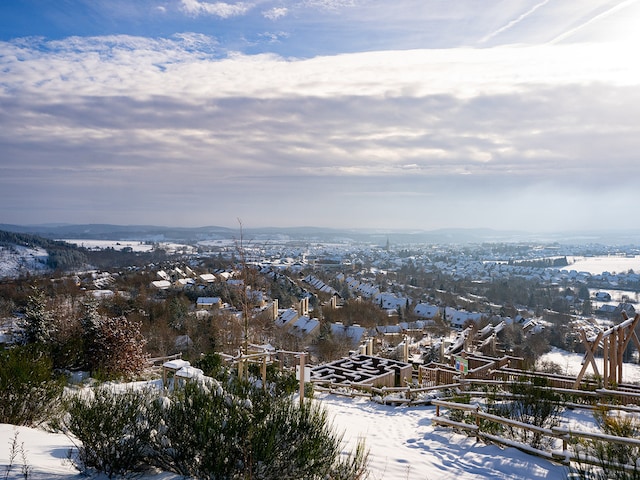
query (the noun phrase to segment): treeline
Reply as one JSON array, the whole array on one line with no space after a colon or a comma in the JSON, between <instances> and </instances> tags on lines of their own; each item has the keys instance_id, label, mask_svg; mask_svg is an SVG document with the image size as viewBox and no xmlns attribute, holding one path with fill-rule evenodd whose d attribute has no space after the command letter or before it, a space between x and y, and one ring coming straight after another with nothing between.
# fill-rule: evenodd
<instances>
[{"instance_id":1,"label":"treeline","mask_svg":"<svg viewBox=\"0 0 640 480\"><path fill-rule=\"evenodd\" d=\"M65 242L48 239L36 235L4 231L0 230L0 245L5 246L17 245L29 247L40 247L45 249L66 248L75 248Z\"/></svg>"},{"instance_id":2,"label":"treeline","mask_svg":"<svg viewBox=\"0 0 640 480\"><path fill-rule=\"evenodd\" d=\"M509 265L524 267L542 268L557 267L564 267L569 265L569 263L566 256L562 257L554 258L545 258L529 260L510 260Z\"/></svg>"}]
</instances>

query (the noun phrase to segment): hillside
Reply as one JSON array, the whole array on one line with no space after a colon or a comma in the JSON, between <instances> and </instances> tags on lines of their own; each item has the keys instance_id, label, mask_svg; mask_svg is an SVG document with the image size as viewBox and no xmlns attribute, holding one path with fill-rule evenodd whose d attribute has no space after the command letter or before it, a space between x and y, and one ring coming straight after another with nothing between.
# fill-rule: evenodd
<instances>
[{"instance_id":1,"label":"hillside","mask_svg":"<svg viewBox=\"0 0 640 480\"><path fill-rule=\"evenodd\" d=\"M87 257L83 251L72 245L30 234L4 231L0 230L0 278L9 277L15 277L26 274L42 273L51 270L67 270L80 267L88 262Z\"/></svg>"}]
</instances>

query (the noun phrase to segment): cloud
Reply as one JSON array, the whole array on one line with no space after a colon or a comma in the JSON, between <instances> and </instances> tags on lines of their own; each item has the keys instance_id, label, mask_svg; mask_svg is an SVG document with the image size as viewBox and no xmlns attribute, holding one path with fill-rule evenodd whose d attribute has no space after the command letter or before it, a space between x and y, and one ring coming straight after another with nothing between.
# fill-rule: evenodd
<instances>
[{"instance_id":1,"label":"cloud","mask_svg":"<svg viewBox=\"0 0 640 480\"><path fill-rule=\"evenodd\" d=\"M287 15L289 11L288 8L284 7L275 7L270 9L263 12L263 16L268 19L274 21Z\"/></svg>"},{"instance_id":2,"label":"cloud","mask_svg":"<svg viewBox=\"0 0 640 480\"><path fill-rule=\"evenodd\" d=\"M182 0L182 10L189 14L194 16L205 15L210 15L219 17L224 19L243 15L253 8L253 4L243 2L239 2L234 4L223 2L217 2L213 3L196 0Z\"/></svg>"},{"instance_id":3,"label":"cloud","mask_svg":"<svg viewBox=\"0 0 640 480\"><path fill-rule=\"evenodd\" d=\"M347 7L354 7L364 3L362 0L304 0L303 4L307 7L317 8L321 9L330 10L336 10L341 9Z\"/></svg>"},{"instance_id":4,"label":"cloud","mask_svg":"<svg viewBox=\"0 0 640 480\"><path fill-rule=\"evenodd\" d=\"M608 209L630 200L640 168L634 153L640 150L640 91L637 68L602 47L573 45L536 47L375 52L295 60L272 55L224 55L213 38L186 33L166 40L123 36L68 39L52 42L37 38L0 43L0 152L0 218L12 213L19 198L30 192L29 204L45 221L62 220L60 212L78 208L78 218L106 221L117 212L127 221L169 224L233 224L237 216L255 227L264 221L265 209L293 224L355 225L356 219L363 226L422 226L453 221L479 224L493 214L492 224L516 223L518 211L531 211L521 223L562 224L547 209L567 207L595 208L589 194ZM563 200L564 192L571 192L572 201Z\"/></svg>"},{"instance_id":5,"label":"cloud","mask_svg":"<svg viewBox=\"0 0 640 480\"><path fill-rule=\"evenodd\" d=\"M248 55L225 53L212 37L190 34L168 39L151 39L127 36L73 38L52 42L36 39L0 43L3 74L0 91L39 95L69 94L82 95L126 95L134 98L169 94L193 99L244 96L268 99L289 96L332 98L336 96L393 97L415 97L444 94L464 98L495 94L524 92L535 86L586 85L597 83L614 87L639 85L640 79L640 64L629 62L624 50L603 45L565 45L530 47L498 47L490 49L465 49L393 51L338 55L299 60L283 58L272 54Z\"/></svg>"}]
</instances>

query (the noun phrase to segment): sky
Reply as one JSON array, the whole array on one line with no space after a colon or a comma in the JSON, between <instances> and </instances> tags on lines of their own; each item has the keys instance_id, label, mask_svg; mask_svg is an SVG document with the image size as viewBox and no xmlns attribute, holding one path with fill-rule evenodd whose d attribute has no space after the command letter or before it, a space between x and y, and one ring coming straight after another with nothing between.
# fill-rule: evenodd
<instances>
[{"instance_id":1,"label":"sky","mask_svg":"<svg viewBox=\"0 0 640 480\"><path fill-rule=\"evenodd\" d=\"M548 232L637 227L640 132L640 0L250 0L239 2L189 0L1 0L0 5L0 223L20 224L67 223L108 223L196 227L212 225L253 228L269 226L432 230L442 228L484 228Z\"/></svg>"}]
</instances>

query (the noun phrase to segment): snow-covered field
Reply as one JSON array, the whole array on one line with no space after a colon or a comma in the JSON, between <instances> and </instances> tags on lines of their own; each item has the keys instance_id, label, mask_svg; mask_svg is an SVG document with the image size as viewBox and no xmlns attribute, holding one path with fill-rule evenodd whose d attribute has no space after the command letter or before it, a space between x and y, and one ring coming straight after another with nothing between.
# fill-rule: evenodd
<instances>
[{"instance_id":1,"label":"snow-covered field","mask_svg":"<svg viewBox=\"0 0 640 480\"><path fill-rule=\"evenodd\" d=\"M583 354L567 352L553 347L550 352L541 357L539 361L550 361L559 365L562 369L562 374L573 375L577 375L580 371L582 367ZM633 363L624 363L623 368L623 381L626 383L640 384L640 365ZM603 360L600 356L595 358L601 376L603 372ZM594 373L592 368L588 367L587 373Z\"/></svg>"},{"instance_id":2,"label":"snow-covered field","mask_svg":"<svg viewBox=\"0 0 640 480\"><path fill-rule=\"evenodd\" d=\"M636 272L640 272L640 256L598 256L594 257L567 257L570 265L562 269L567 271L574 270L580 272L586 272L597 275L605 272L614 273L626 273L631 269Z\"/></svg>"},{"instance_id":3,"label":"snow-covered field","mask_svg":"<svg viewBox=\"0 0 640 480\"><path fill-rule=\"evenodd\" d=\"M74 245L92 250L103 250L109 248L116 250L121 250L125 248L130 248L136 252L145 252L153 250L153 245L144 243L139 241L130 241L120 240L116 241L110 240L75 239L63 239L64 242Z\"/></svg>"}]
</instances>

